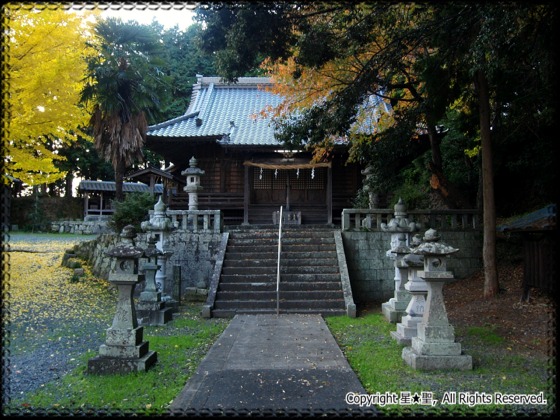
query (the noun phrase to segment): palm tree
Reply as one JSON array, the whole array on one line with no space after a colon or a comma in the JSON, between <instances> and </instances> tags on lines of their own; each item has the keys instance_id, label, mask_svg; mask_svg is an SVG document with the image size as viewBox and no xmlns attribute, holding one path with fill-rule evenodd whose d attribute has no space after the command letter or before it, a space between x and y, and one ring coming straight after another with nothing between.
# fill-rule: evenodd
<instances>
[{"instance_id":1,"label":"palm tree","mask_svg":"<svg viewBox=\"0 0 560 420\"><path fill-rule=\"evenodd\" d=\"M116 200L121 202L124 198L122 186L126 169L144 159L142 149L145 142L149 118L155 122L154 117L161 108L159 99L165 91L166 83L166 75L161 71L163 51L162 44L153 28L133 22L124 23L119 19L110 18L95 24L95 44L98 54L88 60L88 72L84 89L82 90L81 103L93 103L90 125L93 133L95 147L103 158L111 163L115 172Z\"/></svg>"}]
</instances>

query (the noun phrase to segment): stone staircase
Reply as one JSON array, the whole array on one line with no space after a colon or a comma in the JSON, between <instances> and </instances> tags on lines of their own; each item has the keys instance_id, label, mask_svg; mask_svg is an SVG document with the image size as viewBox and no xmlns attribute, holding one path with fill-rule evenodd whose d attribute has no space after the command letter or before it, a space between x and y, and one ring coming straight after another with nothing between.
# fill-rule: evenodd
<instances>
[{"instance_id":1,"label":"stone staircase","mask_svg":"<svg viewBox=\"0 0 560 420\"><path fill-rule=\"evenodd\" d=\"M279 313L311 313L325 316L347 314L333 230L325 227L293 226L286 225L284 229L282 239ZM267 227L263 228L252 227L231 229L212 313L213 317L232 317L236 314L257 314L276 313L277 303L276 285L277 281L278 228Z\"/></svg>"}]
</instances>

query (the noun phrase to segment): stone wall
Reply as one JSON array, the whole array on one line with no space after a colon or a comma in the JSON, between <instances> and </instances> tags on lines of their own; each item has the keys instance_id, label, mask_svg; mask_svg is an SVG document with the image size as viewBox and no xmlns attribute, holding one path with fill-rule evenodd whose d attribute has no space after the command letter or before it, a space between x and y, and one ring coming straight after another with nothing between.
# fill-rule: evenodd
<instances>
[{"instance_id":1,"label":"stone wall","mask_svg":"<svg viewBox=\"0 0 560 420\"><path fill-rule=\"evenodd\" d=\"M343 231L342 234L349 274L351 280L353 296L356 301L385 301L393 297L394 289L394 268L393 261L386 255L390 247L391 232L369 231ZM482 267L482 231L439 231L442 241L460 250L449 258L447 266L457 279L468 277Z\"/></svg>"},{"instance_id":2,"label":"stone wall","mask_svg":"<svg viewBox=\"0 0 560 420\"><path fill-rule=\"evenodd\" d=\"M391 232L377 231L342 231L342 237L353 296L356 301L385 301L392 297L394 292L394 269L393 260L386 255L390 247ZM176 264L181 268L181 298L189 291L195 289L199 290L208 289L218 254L223 234L218 232L195 233L182 231L173 231L167 235L167 249L173 250L173 254L167 259L166 266L167 280L164 293L173 297L174 293L173 271ZM477 231L440 231L441 241L460 249L448 261L448 269L459 279L467 277L482 267L482 232ZM118 237L113 234L100 234L97 239L76 245L74 252L81 258L87 260L96 276L107 279L110 269L111 260L103 254L118 243ZM142 248L147 248L147 233L139 233L135 243Z\"/></svg>"},{"instance_id":3,"label":"stone wall","mask_svg":"<svg viewBox=\"0 0 560 420\"><path fill-rule=\"evenodd\" d=\"M181 267L181 286L182 296L189 289L195 288L200 289L208 289L214 268L223 233L190 233L182 231L176 231L168 236L168 248L174 252L168 259L166 270L167 272L167 281L165 293L171 295L173 266L177 265Z\"/></svg>"},{"instance_id":4,"label":"stone wall","mask_svg":"<svg viewBox=\"0 0 560 420\"><path fill-rule=\"evenodd\" d=\"M52 233L60 233L83 234L89 235L90 234L94 234L107 233L111 231L108 225L108 218L102 218L98 219L89 217L82 221L81 220L71 221L56 221L50 223Z\"/></svg>"},{"instance_id":5,"label":"stone wall","mask_svg":"<svg viewBox=\"0 0 560 420\"><path fill-rule=\"evenodd\" d=\"M209 284L216 261L216 256L218 252L222 236L222 233L190 233L182 231L176 231L168 234L167 238L168 248L174 252L166 261L166 280L164 293L170 296L174 295L174 287L173 276L174 264L181 267L181 293L182 299L189 288L207 289ZM82 242L75 246L73 251L80 258L87 261L92 268L92 273L98 277L107 279L110 271L112 259L103 254L118 244L119 240L118 236L114 234L101 234L95 240ZM139 233L135 239L136 245L145 249L147 245L147 233ZM135 292L141 291L140 285Z\"/></svg>"}]
</instances>

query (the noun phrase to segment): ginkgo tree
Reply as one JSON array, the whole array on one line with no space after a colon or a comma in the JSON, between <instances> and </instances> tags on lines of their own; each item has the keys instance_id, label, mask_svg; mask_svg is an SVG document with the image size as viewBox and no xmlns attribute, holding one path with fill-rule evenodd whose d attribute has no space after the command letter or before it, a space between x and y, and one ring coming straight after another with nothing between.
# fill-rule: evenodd
<instances>
[{"instance_id":1,"label":"ginkgo tree","mask_svg":"<svg viewBox=\"0 0 560 420\"><path fill-rule=\"evenodd\" d=\"M3 148L4 160L3 182L7 181L6 174L18 178L29 186L53 182L64 177L65 173L53 163L64 158L58 154L59 149L77 140L78 136L89 137L82 129L87 126L89 115L86 108L79 101L86 70L84 58L95 53L86 43L90 32L88 20L85 15L79 16L61 5L40 5L8 4L3 6L5 29L3 41L3 105L2 118L4 122Z\"/></svg>"}]
</instances>

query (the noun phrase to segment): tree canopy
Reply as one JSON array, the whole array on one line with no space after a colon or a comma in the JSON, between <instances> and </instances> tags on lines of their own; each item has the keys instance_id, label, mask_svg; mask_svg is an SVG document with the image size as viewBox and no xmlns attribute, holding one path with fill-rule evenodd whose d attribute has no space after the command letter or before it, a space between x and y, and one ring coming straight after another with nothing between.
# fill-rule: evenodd
<instances>
[{"instance_id":1,"label":"tree canopy","mask_svg":"<svg viewBox=\"0 0 560 420\"><path fill-rule=\"evenodd\" d=\"M376 165L383 173L385 160L378 157L379 144L384 141L398 143L404 136L418 153L424 153L426 147L417 147L412 143L429 139L431 158L426 162L432 188L438 189L450 207L476 205L480 146L479 105L474 86L475 70L482 69L489 82L492 118L491 122L497 178L517 181L499 189L503 212L524 211L520 207L506 204L514 185L523 184L536 206L550 199L552 192L553 157L546 152L552 147L551 127L554 108L554 60L553 49L555 10L550 4L514 3L509 4L380 2L349 4L342 2L263 2L259 3L213 4L198 11L198 19L207 25L202 37L206 50L215 53L219 75L229 80L259 70L279 81L275 90L286 98L279 109L267 111L275 117L285 142L293 147L309 146L317 150L319 159L335 138L349 138L350 158L365 165ZM541 174L547 181L536 190L530 187L531 180L522 174L528 171ZM390 106L390 112L373 115L371 105L382 102ZM267 28L277 19L283 22L272 34ZM388 145L382 148L389 154L395 149Z\"/></svg>"},{"instance_id":2,"label":"tree canopy","mask_svg":"<svg viewBox=\"0 0 560 420\"><path fill-rule=\"evenodd\" d=\"M80 93L86 70L84 59L95 51L86 45L89 27L88 22L60 7L12 5L8 4L3 9L6 28L3 39L3 111L4 130L3 141L5 172L17 178L30 185L36 185L61 179L66 175L54 163L60 159L59 150L75 141L79 135L88 137L83 131L89 116L86 108L79 104Z\"/></svg>"},{"instance_id":3,"label":"tree canopy","mask_svg":"<svg viewBox=\"0 0 560 420\"><path fill-rule=\"evenodd\" d=\"M87 77L80 101L85 104L91 104L93 111L89 124L93 132L94 143L101 156L112 164L115 171L116 197L119 202L125 198L122 189L125 170L137 162L143 160L143 148L149 119L154 122L162 107L161 101L169 87L165 72L163 56L163 45L159 39L159 35L153 28L140 25L135 22L124 23L119 19L110 18L99 22L95 26L94 46L98 54L87 59Z\"/></svg>"},{"instance_id":4,"label":"tree canopy","mask_svg":"<svg viewBox=\"0 0 560 420\"><path fill-rule=\"evenodd\" d=\"M555 8L548 4L404 3L379 2L354 4L353 3L287 3L235 4L224 10L222 4L212 14L205 8L197 16L207 24L206 47L215 51L220 75L230 80L258 65L279 80L276 91L284 96L284 102L272 112L283 140L288 147L314 149L316 159L321 159L334 144L334 139L346 139L350 147L350 158L374 168L377 176L391 160L399 140L408 139L411 144L422 137L429 140L430 158L427 164L430 185L450 207L466 207L472 201L451 181L447 172L462 160L446 161L441 144L460 139L465 147L463 157L480 158L477 164L482 194L475 196L483 212L483 253L485 273L484 296L495 296L499 291L495 253L496 219L494 162L510 156L510 147L516 145L524 161L514 156L512 160L521 163L515 176L505 180L508 190L517 188L514 178L525 184L525 204L528 198L546 202L556 197L554 177L542 172L555 173L554 161L547 153L552 145L554 66L552 50L556 20ZM547 186L539 191L527 184L526 172L531 170L542 174ZM284 22L272 35L268 29L277 19ZM372 112L386 102L387 114ZM400 175L407 173L404 166L394 171Z\"/></svg>"}]
</instances>

